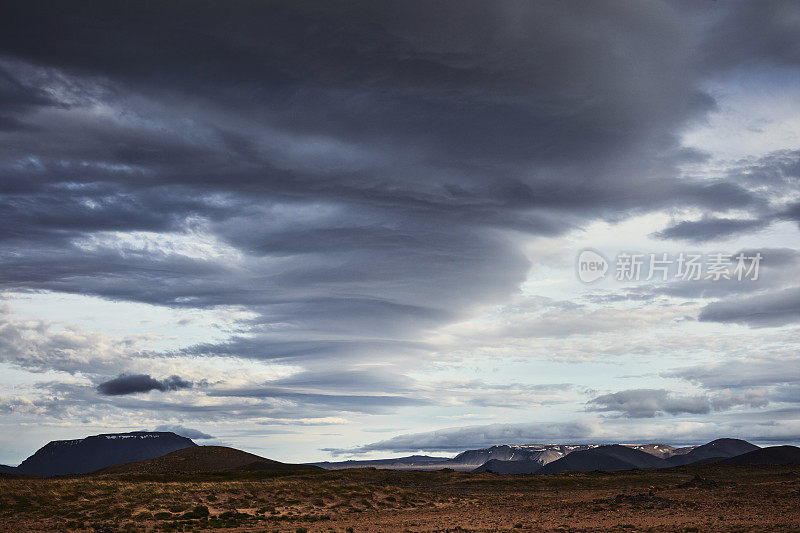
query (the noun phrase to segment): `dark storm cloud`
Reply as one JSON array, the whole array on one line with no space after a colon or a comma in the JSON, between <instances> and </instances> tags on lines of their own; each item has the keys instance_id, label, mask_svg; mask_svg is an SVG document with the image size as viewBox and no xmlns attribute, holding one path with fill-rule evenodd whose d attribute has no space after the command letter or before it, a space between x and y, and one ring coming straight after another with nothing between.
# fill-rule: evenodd
<instances>
[{"instance_id":1,"label":"dark storm cloud","mask_svg":"<svg viewBox=\"0 0 800 533\"><path fill-rule=\"evenodd\" d=\"M732 2L734 8L727 12L724 23L715 25L710 30L709 48L700 51L714 67L731 67L744 62L759 63L770 63L786 66L795 66L800 64L800 48L797 35L797 21L800 16L800 5L791 0L767 0L763 2Z\"/></svg>"},{"instance_id":2,"label":"dark storm cloud","mask_svg":"<svg viewBox=\"0 0 800 533\"><path fill-rule=\"evenodd\" d=\"M152 391L154 390L163 392L174 391L193 387L193 382L187 381L176 375L171 376L162 380L158 380L146 374L123 374L114 379L98 384L97 389L100 394L112 396L133 394Z\"/></svg>"},{"instance_id":3,"label":"dark storm cloud","mask_svg":"<svg viewBox=\"0 0 800 533\"><path fill-rule=\"evenodd\" d=\"M598 218L612 220L656 209L696 207L707 212L741 209L774 217L768 195L746 180L679 177L678 166L705 156L679 146L679 133L716 106L700 87L709 76L747 64L784 65L794 61L792 33L783 28L791 4L760 2L759 28L752 30L749 4L633 2L272 2L200 3L187 1L83 3L9 1L0 8L0 236L0 288L55 291L178 307L234 306L254 313L229 340L192 347L178 353L286 360L311 366L333 360L385 362L424 353L426 333L517 292L531 266L514 234L558 236ZM398 395L315 392L306 389L325 378L310 372L283 384L237 391L248 398L273 397L350 409L407 405L405 379L382 378L381 387ZM188 254L181 250L180 238L201 239L216 253ZM752 44L727 45L730 33L741 33Z\"/></svg>"},{"instance_id":4,"label":"dark storm cloud","mask_svg":"<svg viewBox=\"0 0 800 533\"><path fill-rule=\"evenodd\" d=\"M327 304L373 316L419 315L423 321L448 320L462 302L448 300L461 294L474 303L506 294L524 278L527 262L486 229L498 227L551 235L577 227L589 217L674 204L719 208L752 205L753 199L737 184L661 180L682 157L669 131L711 104L685 78L690 58L666 52L681 44L683 28L657 5L608 4L590 31L575 21L587 13L562 4L540 4L539 9L508 3L443 5L429 13L439 24L421 25L410 8L398 3L350 5L347 18L327 4L244 4L232 11L170 2L156 10L138 5L77 6L61 14L54 4L10 4L16 22L4 30L0 44L9 56L35 66L10 65L20 77L36 79L74 106L103 104L112 110L88 120L84 115L31 116L37 135L21 135L6 150L6 165L22 184L35 173L39 189L32 194L5 197L12 238L26 238L35 253L12 256L8 271L21 273L4 283L156 303L199 306L273 304L275 299L298 300L290 288L315 283L369 294L366 299ZM236 277L225 268L199 275L168 257L141 258L136 265L71 245L78 235L100 231L181 231L192 216L213 220L209 231L253 257L302 257L283 272L262 271L256 263ZM431 281L443 309L397 300L385 290L397 278ZM621 55L596 45L610 31L629 42ZM256 293L241 290L262 280L287 290ZM142 291L173 271L185 274L157 291ZM336 211L323 220L301 214L319 207ZM31 40L26 21L54 38ZM514 29L518 16L534 29L497 33L496 29ZM67 75L34 74L43 67L63 69ZM656 163L652 179L643 178L642 168ZM629 28L615 17L617 10L633 20ZM665 46L656 46L646 29L655 30ZM271 203L283 209L283 217L264 210ZM264 24L276 30L263 42ZM295 317L318 305L298 306ZM192 104L175 105L176 93ZM491 39L477 46L480 35Z\"/></svg>"},{"instance_id":5,"label":"dark storm cloud","mask_svg":"<svg viewBox=\"0 0 800 533\"><path fill-rule=\"evenodd\" d=\"M23 84L12 76L7 70L0 67L0 131L12 131L26 128L25 124L18 117L26 112L41 107L57 105L57 102L41 89Z\"/></svg>"},{"instance_id":6,"label":"dark storm cloud","mask_svg":"<svg viewBox=\"0 0 800 533\"><path fill-rule=\"evenodd\" d=\"M48 4L18 6L0 44L14 57L83 74L108 77L155 98L170 98L170 92L192 88L192 94L212 99L212 110L224 116L191 115L199 139L182 138L96 121L83 130L79 144L44 138L49 154L126 165L160 174L120 175L117 180L148 185L170 181L207 189L297 194L315 192L323 197L450 210L491 221L498 218L524 227L524 213L507 213L508 209L540 206L588 207L601 211L618 207L645 207L669 197L676 202L725 203L725 197L739 205L748 200L726 183L714 187L652 179L635 187L629 174L647 161L614 157L646 148L646 158L675 148L675 142L662 139L671 127L704 108L686 76L668 76L692 70L687 58L670 56L668 44L681 48L682 29L660 5L611 3L604 7L540 4L537 10L507 2L489 6L478 3L445 4L430 12L431 25L420 24L412 9L397 3L355 5L341 13L327 5L242 4L238 10L188 9L185 3L169 3L154 10L142 5L76 6L62 14ZM298 162L262 143L265 125L297 135L319 135L319 146L336 140L343 151L310 168L297 168ZM28 21L61 37L50 44L19 30ZM622 36L628 42L622 53L595 45L607 32ZM249 98L221 98L225 92L251 89ZM394 168L389 152L412 156ZM596 14L596 24L588 29L577 20ZM525 24L525 31L497 32L517 24ZM631 26L623 26L615 15L625 12ZM590 167L596 178L587 182L581 173ZM105 40L121 31L127 36L123 47L120 39ZM529 165L547 165L549 178ZM657 145L641 147L638 140L650 141L661 138ZM241 122L243 107L256 121ZM115 92L109 99L117 105L126 103ZM493 37L478 48L479 37ZM317 181L320 172L334 180ZM661 43L651 43L654 29ZM161 42L150 35L170 36ZM156 84L155 72L165 73ZM583 187L569 186L576 179Z\"/></svg>"}]
</instances>

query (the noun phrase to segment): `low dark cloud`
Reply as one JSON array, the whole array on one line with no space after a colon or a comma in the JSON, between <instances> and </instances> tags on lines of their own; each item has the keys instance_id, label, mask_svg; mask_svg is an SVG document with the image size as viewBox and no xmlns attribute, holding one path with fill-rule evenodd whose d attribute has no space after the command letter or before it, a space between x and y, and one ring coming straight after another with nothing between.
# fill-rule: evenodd
<instances>
[{"instance_id":1,"label":"low dark cloud","mask_svg":"<svg viewBox=\"0 0 800 533\"><path fill-rule=\"evenodd\" d=\"M722 437L746 439L767 445L798 442L797 423L800 419L800 411L796 408L767 410L761 409L745 413L722 413L712 419L682 418L691 424L678 424L672 419L656 419L643 426L628 418L609 418L547 423L527 423L497 424L448 428L434 431L407 434L349 449L335 448L325 449L334 455L355 455L374 452L390 453L410 453L421 451L453 453L500 444L531 444L552 443L597 444L625 442L630 443L656 443L678 445L699 445Z\"/></svg>"},{"instance_id":2,"label":"low dark cloud","mask_svg":"<svg viewBox=\"0 0 800 533\"><path fill-rule=\"evenodd\" d=\"M153 431L168 432L172 432L178 435L195 440L205 440L214 439L215 437L199 430L185 427L181 425L162 424L156 427Z\"/></svg>"},{"instance_id":3,"label":"low dark cloud","mask_svg":"<svg viewBox=\"0 0 800 533\"><path fill-rule=\"evenodd\" d=\"M680 222L657 233L656 236L663 239L675 239L693 242L703 242L716 239L725 238L751 232L766 227L770 221L761 219L757 220L751 220L711 217L706 217L698 221L686 221Z\"/></svg>"},{"instance_id":4,"label":"low dark cloud","mask_svg":"<svg viewBox=\"0 0 800 533\"><path fill-rule=\"evenodd\" d=\"M744 324L754 327L769 327L780 326L800 321L800 287L793 287L787 289L744 297L726 299L710 303L703 308L698 316L700 321Z\"/></svg>"},{"instance_id":5,"label":"low dark cloud","mask_svg":"<svg viewBox=\"0 0 800 533\"><path fill-rule=\"evenodd\" d=\"M800 384L800 361L796 355L768 355L754 354L748 358L739 358L681 368L661 373L661 377L682 379L702 388L703 393L713 410L720 412L742 407L763 408L771 404L798 404L800 397L796 393Z\"/></svg>"},{"instance_id":6,"label":"low dark cloud","mask_svg":"<svg viewBox=\"0 0 800 533\"><path fill-rule=\"evenodd\" d=\"M618 412L629 418L651 418L661 414L677 415L682 413L697 414L705 414L710 412L711 404L708 398L703 396L681 396L662 389L632 389L599 396L588 402L588 411L601 411Z\"/></svg>"},{"instance_id":7,"label":"low dark cloud","mask_svg":"<svg viewBox=\"0 0 800 533\"><path fill-rule=\"evenodd\" d=\"M422 451L459 452L468 449L481 448L498 444L564 442L577 442L594 433L595 426L591 422L573 421L562 423L496 424L477 426L455 427L435 431L400 435L381 441L351 449L326 449L335 455L359 454L373 452L409 452Z\"/></svg>"},{"instance_id":8,"label":"low dark cloud","mask_svg":"<svg viewBox=\"0 0 800 533\"><path fill-rule=\"evenodd\" d=\"M98 384L97 389L100 394L111 396L125 395L153 391L158 391L165 392L191 388L194 384L176 375L160 380L153 378L149 375L145 374L123 374L114 379Z\"/></svg>"}]
</instances>

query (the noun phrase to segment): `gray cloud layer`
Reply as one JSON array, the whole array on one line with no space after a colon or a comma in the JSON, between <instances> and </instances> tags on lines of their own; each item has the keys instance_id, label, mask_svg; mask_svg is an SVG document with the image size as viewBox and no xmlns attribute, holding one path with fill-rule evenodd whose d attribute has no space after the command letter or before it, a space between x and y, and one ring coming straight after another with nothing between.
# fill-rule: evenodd
<instances>
[{"instance_id":1,"label":"gray cloud layer","mask_svg":"<svg viewBox=\"0 0 800 533\"><path fill-rule=\"evenodd\" d=\"M497 444L517 444L551 442L571 442L581 440L592 434L593 426L588 422L577 421L558 424L533 423L527 424L494 424L483 426L472 426L452 428L429 432L400 435L389 439L347 450L333 449L328 451L338 454L360 454L374 451L393 452L405 452L421 450L451 452L490 446Z\"/></svg>"},{"instance_id":2,"label":"gray cloud layer","mask_svg":"<svg viewBox=\"0 0 800 533\"><path fill-rule=\"evenodd\" d=\"M238 2L234 5L188 2L74 4L11 0L0 10L0 289L52 291L190 309L232 307L252 313L228 340L194 345L165 355L247 358L301 365L305 372L282 381L214 389L208 396L231 399L230 412L291 417L352 412L377 413L431 402L404 373L431 357L425 334L515 295L531 267L514 235L559 236L597 220L614 221L653 210L696 208L709 216L663 229L662 237L700 241L785 220L798 221L798 205L779 201L797 185L797 153L772 154L734 175L694 178L679 169L707 156L680 145L680 134L716 108L703 83L740 68L798 67L798 35L785 22L798 16L798 3L786 1L703 3L677 1L539 2ZM30 351L27 337L39 337L49 326L8 322L0 331L4 361L36 371L53 369L89 374L105 397L180 388L185 384L139 374L107 379L127 370L113 355L101 360L83 355L99 344L85 335L54 334ZM701 312L701 320L778 325L798 319L791 291L781 297L712 303ZM217 416L224 406L171 405L137 397L99 398L128 409L175 409ZM688 409L668 397L658 401L653 412ZM68 398L91 403L98 396L76 387ZM385 374L363 373L364 362L385 364ZM474 404L493 405L498 400L478 395ZM724 213L733 210L752 214L744 221Z\"/></svg>"},{"instance_id":3,"label":"gray cloud layer","mask_svg":"<svg viewBox=\"0 0 800 533\"><path fill-rule=\"evenodd\" d=\"M355 3L340 11L329 4L244 4L221 17L213 6L189 10L179 1L153 9L119 4L60 10L50 4L12 4L15 23L2 28L6 83L15 119L27 127L8 130L1 164L6 179L4 239L20 251L3 257L3 286L65 291L176 306L247 305L261 314L260 324L288 323L324 334L351 333L356 320L380 336L404 336L422 327L451 320L467 307L509 294L529 268L525 259L492 229L509 229L557 235L594 217L618 217L626 211L693 205L707 209L758 206L764 201L736 182L678 179L674 165L698 155L681 152L674 133L714 105L697 87L704 71L752 59L750 53L717 58L715 42L701 66L688 44L703 37L688 15L656 2L574 6L563 3L460 3L431 10L423 25L406 4ZM246 255L241 268L232 269L227 261L138 252L104 243L87 248L85 237L103 231L184 232L200 219L204 231ZM34 23L42 35L57 27L59 39L34 39L24 28ZM779 46L762 61L788 61ZM735 8L719 24L734 24L741 16ZM95 105L109 110L89 121L86 115ZM771 35L777 22L767 16L762 35ZM149 35L171 35L167 42L152 42ZM126 34L124 47L111 35ZM266 32L274 44L261 44Z\"/></svg>"},{"instance_id":4,"label":"gray cloud layer","mask_svg":"<svg viewBox=\"0 0 800 533\"><path fill-rule=\"evenodd\" d=\"M680 396L672 394L668 390L656 389L633 389L599 396L589 401L589 411L618 411L631 418L653 418L657 413L678 414L684 413L697 414L704 414L709 412L711 408L709 400L702 396Z\"/></svg>"},{"instance_id":5,"label":"gray cloud layer","mask_svg":"<svg viewBox=\"0 0 800 533\"><path fill-rule=\"evenodd\" d=\"M777 326L800 321L800 287L790 289L740 298L734 298L711 303L706 306L699 315L700 321L729 322L743 323L755 326Z\"/></svg>"}]
</instances>

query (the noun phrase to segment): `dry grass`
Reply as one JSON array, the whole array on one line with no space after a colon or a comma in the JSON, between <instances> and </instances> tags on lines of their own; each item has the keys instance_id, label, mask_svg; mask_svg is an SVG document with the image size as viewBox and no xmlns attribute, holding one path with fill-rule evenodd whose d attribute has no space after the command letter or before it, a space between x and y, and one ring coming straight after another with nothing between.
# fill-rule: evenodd
<instances>
[{"instance_id":1,"label":"dry grass","mask_svg":"<svg viewBox=\"0 0 800 533\"><path fill-rule=\"evenodd\" d=\"M370 469L296 474L259 472L174 476L112 476L47 479L0 479L0 529L7 531L46 530L148 531L213 530L242 531L399 531L467 530L482 531L513 530L558 531L800 531L800 475L789 467L726 467L712 466L653 471L521 476L500 476L488 473L378 471Z\"/></svg>"}]
</instances>

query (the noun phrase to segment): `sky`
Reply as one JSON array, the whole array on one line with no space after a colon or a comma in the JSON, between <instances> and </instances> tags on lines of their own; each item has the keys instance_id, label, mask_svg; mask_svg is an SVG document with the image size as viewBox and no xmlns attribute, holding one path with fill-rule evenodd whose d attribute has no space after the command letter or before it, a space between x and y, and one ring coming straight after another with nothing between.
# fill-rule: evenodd
<instances>
[{"instance_id":1,"label":"sky","mask_svg":"<svg viewBox=\"0 0 800 533\"><path fill-rule=\"evenodd\" d=\"M695 444L733 436L759 444L800 443L800 3L790 0L430 1L55 2L6 0L0 7L0 463L15 465L50 440L135 430L172 430L205 444L226 444L284 462L385 457L422 452L446 455L493 444L639 442ZM591 281L578 259L585 250L602 271ZM689 277L681 261L692 256L701 274Z\"/></svg>"}]
</instances>

